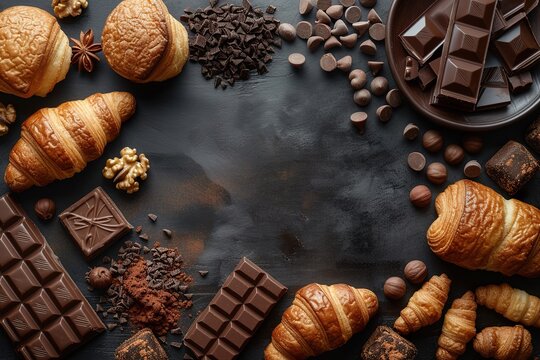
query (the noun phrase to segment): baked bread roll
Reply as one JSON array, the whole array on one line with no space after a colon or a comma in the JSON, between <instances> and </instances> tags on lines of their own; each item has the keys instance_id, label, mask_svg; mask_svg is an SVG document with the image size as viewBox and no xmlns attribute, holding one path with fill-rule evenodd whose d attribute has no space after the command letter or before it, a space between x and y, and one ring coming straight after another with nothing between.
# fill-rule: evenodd
<instances>
[{"instance_id":1,"label":"baked bread roll","mask_svg":"<svg viewBox=\"0 0 540 360\"><path fill-rule=\"evenodd\" d=\"M11 94L24 98L28 98L35 95L44 97L51 92L56 84L65 78L71 62L71 49L68 38L61 29L56 19L45 11L35 7L27 6L14 6L0 12L0 92Z\"/></svg>"},{"instance_id":2,"label":"baked bread roll","mask_svg":"<svg viewBox=\"0 0 540 360\"><path fill-rule=\"evenodd\" d=\"M512 327L507 326L503 327L489 327L482 330L476 337L473 343L474 350L485 358L492 358L498 360L528 360L531 356L533 350L532 346L531 333L520 325Z\"/></svg>"},{"instance_id":3,"label":"baked bread roll","mask_svg":"<svg viewBox=\"0 0 540 360\"><path fill-rule=\"evenodd\" d=\"M297 292L291 306L284 312L281 322L273 331L271 344L265 349L264 355L266 360L300 360L315 356L339 347L346 343L354 334L362 331L378 309L378 300L375 294L368 289L358 289L342 284L328 286L316 284L309 284Z\"/></svg>"},{"instance_id":4,"label":"baked bread roll","mask_svg":"<svg viewBox=\"0 0 540 360\"><path fill-rule=\"evenodd\" d=\"M189 52L189 43L187 31L182 24L170 15L166 6L161 0L124 0L113 10L107 19L102 36L102 44L103 52L112 69L120 75L136 83L145 83L155 81L163 81L179 74L188 60Z\"/></svg>"},{"instance_id":5,"label":"baked bread roll","mask_svg":"<svg viewBox=\"0 0 540 360\"><path fill-rule=\"evenodd\" d=\"M131 94L124 92L115 92L104 94L95 94L83 100L67 102L55 108L47 108L39 110L28 118L22 125L21 137L12 150L9 156L9 163L5 172L4 180L12 191L22 191L34 186L44 186L56 180L66 179L83 170L88 162L96 159L102 155L106 144L116 138L120 131L122 123L130 117L135 112L135 99Z\"/></svg>"},{"instance_id":6,"label":"baked bread roll","mask_svg":"<svg viewBox=\"0 0 540 360\"><path fill-rule=\"evenodd\" d=\"M469 180L462 180L450 186L436 198L435 207L439 216L427 231L427 239L432 251L444 260L468 269L480 269L500 272L508 276L517 274L527 277L540 277L540 210L530 205L514 199L506 200L500 195L488 187Z\"/></svg>"}]
</instances>

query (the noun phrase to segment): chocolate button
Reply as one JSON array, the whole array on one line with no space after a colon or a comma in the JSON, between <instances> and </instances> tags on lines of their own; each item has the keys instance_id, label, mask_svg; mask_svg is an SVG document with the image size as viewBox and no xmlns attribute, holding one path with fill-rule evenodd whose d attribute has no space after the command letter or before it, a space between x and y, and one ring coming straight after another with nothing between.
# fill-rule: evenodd
<instances>
[{"instance_id":1,"label":"chocolate button","mask_svg":"<svg viewBox=\"0 0 540 360\"><path fill-rule=\"evenodd\" d=\"M470 160L464 167L464 175L469 178L476 178L480 176L482 171L482 167L479 162L475 160Z\"/></svg>"},{"instance_id":2,"label":"chocolate button","mask_svg":"<svg viewBox=\"0 0 540 360\"><path fill-rule=\"evenodd\" d=\"M383 41L385 38L386 28L384 24L380 23L376 23L369 28L369 33L371 38L376 41Z\"/></svg>"},{"instance_id":3,"label":"chocolate button","mask_svg":"<svg viewBox=\"0 0 540 360\"><path fill-rule=\"evenodd\" d=\"M312 36L313 30L312 24L310 22L306 21L301 21L297 24L296 29L296 33L299 38L307 40L308 38Z\"/></svg>"},{"instance_id":4,"label":"chocolate button","mask_svg":"<svg viewBox=\"0 0 540 360\"><path fill-rule=\"evenodd\" d=\"M340 0L340 3L345 7L351 7L355 5L356 0Z\"/></svg>"},{"instance_id":5,"label":"chocolate button","mask_svg":"<svg viewBox=\"0 0 540 360\"><path fill-rule=\"evenodd\" d=\"M388 105L384 105L380 107L379 107L376 112L378 117L381 122L385 123L389 121L390 121L391 118L393 113L392 107Z\"/></svg>"},{"instance_id":6,"label":"chocolate button","mask_svg":"<svg viewBox=\"0 0 540 360\"><path fill-rule=\"evenodd\" d=\"M331 72L335 70L337 66L337 61L334 56L330 53L327 53L322 56L320 60L320 66L323 70L327 72Z\"/></svg>"},{"instance_id":7,"label":"chocolate button","mask_svg":"<svg viewBox=\"0 0 540 360\"><path fill-rule=\"evenodd\" d=\"M410 123L404 128L403 135L407 140L415 140L418 136L420 131L418 126L412 123Z\"/></svg>"},{"instance_id":8,"label":"chocolate button","mask_svg":"<svg viewBox=\"0 0 540 360\"><path fill-rule=\"evenodd\" d=\"M331 35L331 29L328 25L321 23L317 23L314 28L314 35L320 36L321 37L325 40L329 39Z\"/></svg>"},{"instance_id":9,"label":"chocolate button","mask_svg":"<svg viewBox=\"0 0 540 360\"><path fill-rule=\"evenodd\" d=\"M359 7L355 6L350 6L345 12L345 18L348 22L352 24L357 22L361 20L362 11Z\"/></svg>"},{"instance_id":10,"label":"chocolate button","mask_svg":"<svg viewBox=\"0 0 540 360\"><path fill-rule=\"evenodd\" d=\"M386 97L386 101L391 107L396 108L400 106L402 102L400 91L397 89L392 89L387 93Z\"/></svg>"},{"instance_id":11,"label":"chocolate button","mask_svg":"<svg viewBox=\"0 0 540 360\"><path fill-rule=\"evenodd\" d=\"M351 118L351 123L356 127L358 131L362 134L364 133L366 122L367 124L368 114L364 112L356 112L351 115L350 120Z\"/></svg>"},{"instance_id":12,"label":"chocolate button","mask_svg":"<svg viewBox=\"0 0 540 360\"><path fill-rule=\"evenodd\" d=\"M305 61L305 56L299 53L292 53L294 54L290 54L288 58L289 63L295 68L300 68L304 65Z\"/></svg>"}]
</instances>

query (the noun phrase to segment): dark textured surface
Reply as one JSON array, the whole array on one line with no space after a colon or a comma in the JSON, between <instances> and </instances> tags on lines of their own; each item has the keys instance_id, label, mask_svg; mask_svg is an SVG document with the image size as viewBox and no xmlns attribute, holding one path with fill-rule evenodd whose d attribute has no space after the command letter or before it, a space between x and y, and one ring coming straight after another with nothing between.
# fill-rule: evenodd
<instances>
[{"instance_id":1,"label":"dark textured surface","mask_svg":"<svg viewBox=\"0 0 540 360\"><path fill-rule=\"evenodd\" d=\"M408 202L408 191L418 183L427 183L423 174L413 173L406 165L407 153L420 150L420 141L408 142L400 135L407 122L415 121L424 131L434 126L406 105L395 111L393 119L386 125L376 121L375 110L385 100L374 97L365 135L360 137L349 124L349 115L357 109L346 77L340 73L325 74L318 67L322 49L310 55L303 41L297 40L277 53L267 75L254 78L225 91L213 90L213 83L202 79L199 65L190 63L179 77L160 84L136 85L116 76L103 61L91 75L79 74L74 67L49 97L24 100L0 94L0 102L14 102L22 120L41 107L57 105L64 101L83 98L97 91L127 90L133 92L138 101L138 112L124 127L119 138L107 147L105 155L74 178L16 195L38 225L65 266L93 305L100 294L87 291L83 276L89 266L99 264L99 259L88 264L58 220L43 224L30 210L37 199L46 195L57 201L57 208L61 211L100 184L110 195L133 226L144 225L144 231L167 246L178 246L185 255L195 280L193 314L206 306L242 256L247 256L289 288L289 292L264 323L241 356L242 360L261 359L273 328L299 288L311 282L327 283L343 282L374 290L380 299L380 312L363 333L356 335L346 346L320 359L357 359L364 343L378 324L391 325L416 287L410 285L406 299L391 303L383 297L382 286L387 277L400 274L408 260L421 259L427 263L431 275L445 272L454 280L450 301L478 285L505 281L503 275L467 271L445 263L432 254L426 243L425 232L434 218L433 206L424 211L414 209ZM125 195L100 175L107 158L117 156L124 146L131 146L146 154L151 162L149 177L136 195ZM79 31L93 27L98 37L106 17L118 1L93 1L80 18L60 22L69 36L78 36ZM79 360L112 359L116 347L129 336L129 330L122 334L118 329L101 335L71 357ZM510 139L521 140L531 117L508 128L485 134L486 149L476 158L483 163ZM409 337L419 349L419 359L433 359L442 321ZM292 23L300 21L295 0L275 0L278 19ZM20 120L7 137L0 137L0 170L7 166L7 154L19 136ZM539 180L536 176L517 197L540 207ZM478 327L512 324L491 311L480 307ZM540 282L516 277L507 281L540 297ZM178 18L184 7L201 5L202 0L167 0L169 10ZM307 62L300 72L293 71L287 61L288 54L298 51L307 55ZM18 4L35 4L50 11L49 0L3 0L0 8ZM1 360L14 360L15 355L6 335L0 335ZM449 167L449 182L461 179L461 167ZM385 20L391 2L379 0L377 9ZM356 48L350 51L354 56L354 66L368 67ZM459 141L461 134L443 129L447 143ZM536 353L540 353L540 331L533 330ZM166 346L171 358L181 358L182 351ZM161 228L169 228L175 232L170 240L162 234ZM104 254L114 255L121 243L115 243ZM186 330L192 320L184 314L181 325ZM428 161L442 161L442 152L428 157ZM146 216L151 212L160 216L154 225ZM480 181L497 189L493 182L483 175ZM381 44L376 58L386 61ZM196 270L210 270L206 278L201 278ZM470 346L465 360L476 358ZM526 97L532 97L539 91L536 85ZM264 7L271 3L258 0L254 4ZM445 186L430 186L437 194ZM383 75L391 76L386 63ZM339 58L348 51L334 51ZM0 192L8 191L0 181Z\"/></svg>"}]
</instances>

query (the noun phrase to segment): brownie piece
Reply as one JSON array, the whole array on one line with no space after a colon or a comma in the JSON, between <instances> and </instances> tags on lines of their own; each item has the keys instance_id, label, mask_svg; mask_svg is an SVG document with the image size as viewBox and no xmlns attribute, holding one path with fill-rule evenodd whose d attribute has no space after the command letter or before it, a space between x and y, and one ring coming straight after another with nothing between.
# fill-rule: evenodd
<instances>
[{"instance_id":1,"label":"brownie piece","mask_svg":"<svg viewBox=\"0 0 540 360\"><path fill-rule=\"evenodd\" d=\"M489 177L493 179L496 183L510 195L514 195L532 178L539 168L539 164L532 154L528 151L526 147L519 143L514 141L508 141L486 164L486 171Z\"/></svg>"},{"instance_id":2,"label":"brownie piece","mask_svg":"<svg viewBox=\"0 0 540 360\"><path fill-rule=\"evenodd\" d=\"M527 131L526 136L526 141L529 146L535 151L540 154L540 117L530 125Z\"/></svg>"},{"instance_id":3,"label":"brownie piece","mask_svg":"<svg viewBox=\"0 0 540 360\"><path fill-rule=\"evenodd\" d=\"M158 339L153 334L151 330L147 329L143 329L138 332L119 346L116 350L115 355L115 360L168 360L168 357L164 350L159 343Z\"/></svg>"},{"instance_id":4,"label":"brownie piece","mask_svg":"<svg viewBox=\"0 0 540 360\"><path fill-rule=\"evenodd\" d=\"M417 354L417 350L414 344L403 337L387 326L379 326L376 329L364 345L362 350L361 357L364 360L403 360L414 359Z\"/></svg>"}]
</instances>

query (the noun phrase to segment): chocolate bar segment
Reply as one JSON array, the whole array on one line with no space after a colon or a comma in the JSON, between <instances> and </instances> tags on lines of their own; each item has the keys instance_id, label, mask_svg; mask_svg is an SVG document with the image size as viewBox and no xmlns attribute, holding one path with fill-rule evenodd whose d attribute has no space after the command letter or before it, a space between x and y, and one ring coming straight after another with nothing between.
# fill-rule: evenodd
<instances>
[{"instance_id":1,"label":"chocolate bar segment","mask_svg":"<svg viewBox=\"0 0 540 360\"><path fill-rule=\"evenodd\" d=\"M446 36L453 4L454 0L437 0L434 4L427 9L412 25L403 32L400 36L403 45L409 54L418 60L420 65L424 65L443 44Z\"/></svg>"},{"instance_id":2,"label":"chocolate bar segment","mask_svg":"<svg viewBox=\"0 0 540 360\"><path fill-rule=\"evenodd\" d=\"M500 11L502 15L505 19L509 19L518 13L522 12L526 13L530 12L539 5L539 0L498 0L498 6Z\"/></svg>"},{"instance_id":3,"label":"chocolate bar segment","mask_svg":"<svg viewBox=\"0 0 540 360\"><path fill-rule=\"evenodd\" d=\"M286 292L287 288L276 280L263 270L246 258L243 258L234 270L228 277L223 285L205 310L201 313L190 327L185 336L184 341L185 346L192 356L198 359L231 360L236 358L279 300L283 297Z\"/></svg>"},{"instance_id":4,"label":"chocolate bar segment","mask_svg":"<svg viewBox=\"0 0 540 360\"><path fill-rule=\"evenodd\" d=\"M497 0L456 0L452 12L441 59L441 64L433 97L433 104L446 106L466 111L471 111L475 109L480 90L484 66L489 46Z\"/></svg>"},{"instance_id":5,"label":"chocolate bar segment","mask_svg":"<svg viewBox=\"0 0 540 360\"><path fill-rule=\"evenodd\" d=\"M476 108L477 111L492 110L507 107L511 102L511 98L508 80L503 68L501 67L492 67L484 69L481 93Z\"/></svg>"},{"instance_id":6,"label":"chocolate bar segment","mask_svg":"<svg viewBox=\"0 0 540 360\"><path fill-rule=\"evenodd\" d=\"M0 319L3 329L15 345L20 356L24 359L38 359L43 360L60 358L79 347L106 328L75 284L66 272L38 229L28 218L20 206L16 204L10 195L6 194L0 197Z\"/></svg>"},{"instance_id":7,"label":"chocolate bar segment","mask_svg":"<svg viewBox=\"0 0 540 360\"><path fill-rule=\"evenodd\" d=\"M540 61L540 45L534 34L527 17L525 17L506 31L503 34L493 41L495 48L502 59L508 73L512 75L517 72L528 70Z\"/></svg>"},{"instance_id":8,"label":"chocolate bar segment","mask_svg":"<svg viewBox=\"0 0 540 360\"><path fill-rule=\"evenodd\" d=\"M97 187L63 212L59 217L62 223L88 260L92 259L107 247L127 233L133 228L109 196L104 191L101 187Z\"/></svg>"}]
</instances>

